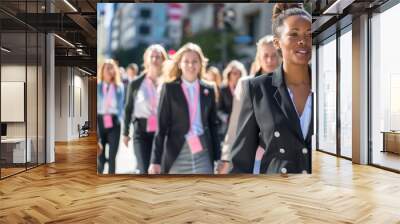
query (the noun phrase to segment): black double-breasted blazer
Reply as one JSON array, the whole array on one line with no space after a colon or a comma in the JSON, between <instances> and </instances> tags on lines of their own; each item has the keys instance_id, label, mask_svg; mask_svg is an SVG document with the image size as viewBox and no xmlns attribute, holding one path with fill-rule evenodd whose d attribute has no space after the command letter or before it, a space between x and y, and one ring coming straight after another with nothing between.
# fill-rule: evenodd
<instances>
[{"instance_id":1,"label":"black double-breasted blazer","mask_svg":"<svg viewBox=\"0 0 400 224\"><path fill-rule=\"evenodd\" d=\"M266 150L261 162L260 173L311 173L311 139L313 131L313 115L311 115L311 121L306 138L303 137L300 122L295 108L292 102L285 83L282 65L271 74L253 78L244 83L243 90L243 98L241 111L239 117L237 134L232 147L232 168L231 173L252 173L254 165L256 151L259 145Z\"/></svg>"},{"instance_id":2,"label":"black double-breasted blazer","mask_svg":"<svg viewBox=\"0 0 400 224\"><path fill-rule=\"evenodd\" d=\"M168 173L172 165L178 156L185 142L185 136L189 131L190 127L189 112L188 107L184 93L181 87L182 79L177 79L177 80L169 83L165 83L162 88L158 108L158 130L155 136L151 158L151 163L156 164L161 164L161 173ZM209 152L211 164L220 159L220 145L217 133L217 117L216 110L215 95L213 87L199 80L200 88L200 95L201 117L204 132L201 138L202 142Z\"/></svg>"}]
</instances>

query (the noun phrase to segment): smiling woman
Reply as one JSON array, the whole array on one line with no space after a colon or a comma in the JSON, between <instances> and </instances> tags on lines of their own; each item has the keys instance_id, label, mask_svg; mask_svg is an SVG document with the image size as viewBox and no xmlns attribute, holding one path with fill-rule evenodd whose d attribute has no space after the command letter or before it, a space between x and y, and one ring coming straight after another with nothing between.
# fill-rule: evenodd
<instances>
[{"instance_id":1,"label":"smiling woman","mask_svg":"<svg viewBox=\"0 0 400 224\"><path fill-rule=\"evenodd\" d=\"M220 153L219 142L217 134L217 127L215 95L213 87L206 84L199 79L205 74L207 61L201 49L198 45L191 43L187 43L179 49L170 62L170 67L167 68L166 73L170 79L169 82L165 83L161 91L158 112L158 117L159 125L155 137L151 158L151 164L149 168L149 174L213 174L214 161L220 160Z\"/></svg>"},{"instance_id":2,"label":"smiling woman","mask_svg":"<svg viewBox=\"0 0 400 224\"><path fill-rule=\"evenodd\" d=\"M259 145L266 150L261 163L260 173L311 173L311 157L312 111L311 74L308 63L311 58L311 16L297 5L283 4L276 4L273 19L274 45L282 57L282 65L270 76L261 76L250 80L244 84L243 102L239 118L237 135L232 147L232 173L252 173L257 149Z\"/></svg>"}]
</instances>

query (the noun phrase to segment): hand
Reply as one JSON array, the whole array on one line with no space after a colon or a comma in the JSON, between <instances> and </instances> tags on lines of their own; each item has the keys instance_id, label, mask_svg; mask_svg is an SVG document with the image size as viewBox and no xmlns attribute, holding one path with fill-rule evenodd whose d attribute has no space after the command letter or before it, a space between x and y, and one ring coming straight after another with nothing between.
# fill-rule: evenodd
<instances>
[{"instance_id":1,"label":"hand","mask_svg":"<svg viewBox=\"0 0 400 224\"><path fill-rule=\"evenodd\" d=\"M160 164L150 164L148 171L149 174L160 174L161 172L161 168Z\"/></svg>"},{"instance_id":2,"label":"hand","mask_svg":"<svg viewBox=\"0 0 400 224\"><path fill-rule=\"evenodd\" d=\"M103 147L101 143L99 141L97 149L97 154L98 156L102 154L103 152Z\"/></svg>"},{"instance_id":3,"label":"hand","mask_svg":"<svg viewBox=\"0 0 400 224\"><path fill-rule=\"evenodd\" d=\"M218 163L217 170L217 174L228 174L229 170L229 165L231 164L227 161L219 161Z\"/></svg>"},{"instance_id":4,"label":"hand","mask_svg":"<svg viewBox=\"0 0 400 224\"><path fill-rule=\"evenodd\" d=\"M130 140L130 137L128 136L124 136L123 139L123 141L126 147L128 147L128 144Z\"/></svg>"},{"instance_id":5,"label":"hand","mask_svg":"<svg viewBox=\"0 0 400 224\"><path fill-rule=\"evenodd\" d=\"M255 159L258 160L262 160L263 157L265 152L265 149L260 146L257 148Z\"/></svg>"}]
</instances>

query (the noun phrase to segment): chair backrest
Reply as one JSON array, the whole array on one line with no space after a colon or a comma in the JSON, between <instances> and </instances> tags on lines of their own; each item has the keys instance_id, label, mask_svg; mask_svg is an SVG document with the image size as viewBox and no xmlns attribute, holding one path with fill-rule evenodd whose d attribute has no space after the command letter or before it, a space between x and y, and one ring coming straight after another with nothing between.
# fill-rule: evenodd
<instances>
[{"instance_id":1,"label":"chair backrest","mask_svg":"<svg viewBox=\"0 0 400 224\"><path fill-rule=\"evenodd\" d=\"M90 127L90 125L89 121L85 121L84 126L83 124L82 128L89 129Z\"/></svg>"}]
</instances>

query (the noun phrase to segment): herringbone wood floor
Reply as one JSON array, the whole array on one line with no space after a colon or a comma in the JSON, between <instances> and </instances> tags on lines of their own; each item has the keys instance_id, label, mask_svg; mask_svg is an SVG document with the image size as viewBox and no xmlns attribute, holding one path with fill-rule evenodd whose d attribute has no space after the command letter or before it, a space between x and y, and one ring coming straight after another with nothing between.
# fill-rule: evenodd
<instances>
[{"instance_id":1,"label":"herringbone wood floor","mask_svg":"<svg viewBox=\"0 0 400 224\"><path fill-rule=\"evenodd\" d=\"M40 167L7 179L0 181L0 223L178 223L375 223L400 223L400 175L368 166L351 165L352 162L314 151L313 164L313 175L266 176L188 177L165 177L111 176L101 177L96 175L96 145L94 136L67 144L58 144L56 148L56 163Z\"/></svg>"}]
</instances>

